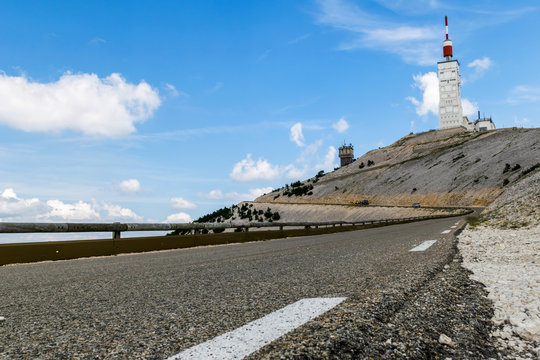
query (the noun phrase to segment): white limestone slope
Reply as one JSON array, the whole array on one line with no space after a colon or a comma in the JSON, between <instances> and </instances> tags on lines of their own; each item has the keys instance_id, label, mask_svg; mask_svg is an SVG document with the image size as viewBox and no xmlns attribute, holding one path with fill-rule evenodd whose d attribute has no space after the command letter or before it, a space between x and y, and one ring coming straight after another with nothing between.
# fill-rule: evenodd
<instances>
[{"instance_id":1,"label":"white limestone slope","mask_svg":"<svg viewBox=\"0 0 540 360\"><path fill-rule=\"evenodd\" d=\"M510 350L515 358L530 359L540 358L540 184L540 170L509 187L500 197L485 210L479 226L468 226L459 237L459 248L463 256L464 266L473 272L472 278L485 284L495 308L495 312L493 320L497 328L493 334L496 338L500 348Z\"/></svg>"}]
</instances>

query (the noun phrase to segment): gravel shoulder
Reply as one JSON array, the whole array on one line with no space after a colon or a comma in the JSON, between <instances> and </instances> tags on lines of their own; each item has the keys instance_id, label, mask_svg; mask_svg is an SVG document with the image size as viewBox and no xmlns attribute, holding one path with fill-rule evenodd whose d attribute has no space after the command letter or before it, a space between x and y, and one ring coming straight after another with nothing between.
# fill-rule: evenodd
<instances>
[{"instance_id":1,"label":"gravel shoulder","mask_svg":"<svg viewBox=\"0 0 540 360\"><path fill-rule=\"evenodd\" d=\"M472 271L471 278L486 285L489 299L493 302L494 312L492 319L495 326L492 334L500 351L507 354L511 359L540 359L540 171L511 186L492 204L483 212L481 216L459 236L459 249L464 259L464 267Z\"/></svg>"}]
</instances>

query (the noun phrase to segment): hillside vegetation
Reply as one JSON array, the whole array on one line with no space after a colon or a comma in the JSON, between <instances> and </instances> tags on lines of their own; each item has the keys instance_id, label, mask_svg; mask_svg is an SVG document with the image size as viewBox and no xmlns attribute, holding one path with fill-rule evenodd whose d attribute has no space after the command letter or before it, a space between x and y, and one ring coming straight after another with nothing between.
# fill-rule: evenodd
<instances>
[{"instance_id":1,"label":"hillside vegetation","mask_svg":"<svg viewBox=\"0 0 540 360\"><path fill-rule=\"evenodd\" d=\"M431 206L486 206L496 199L506 187L510 186L527 175L538 170L540 158L540 129L501 129L483 133L473 133L459 128L407 135L389 146L368 152L352 163L327 174L320 173L315 177L292 184L257 198L254 202L269 203L345 203L366 199L372 204L401 205L410 205L416 202Z\"/></svg>"}]
</instances>

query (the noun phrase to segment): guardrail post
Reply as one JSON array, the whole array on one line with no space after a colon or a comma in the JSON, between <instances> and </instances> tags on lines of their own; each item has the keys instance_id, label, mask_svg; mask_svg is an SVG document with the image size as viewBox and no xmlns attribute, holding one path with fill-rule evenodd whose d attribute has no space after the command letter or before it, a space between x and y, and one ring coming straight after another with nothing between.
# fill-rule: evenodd
<instances>
[{"instance_id":1,"label":"guardrail post","mask_svg":"<svg viewBox=\"0 0 540 360\"><path fill-rule=\"evenodd\" d=\"M247 225L245 228L245 232L248 232L249 231L249 227Z\"/></svg>"},{"instance_id":2,"label":"guardrail post","mask_svg":"<svg viewBox=\"0 0 540 360\"><path fill-rule=\"evenodd\" d=\"M112 237L113 241L115 239L120 239L121 237L121 231L117 230L115 230L116 231L113 231ZM121 224L118 222L116 222L113 224L118 226Z\"/></svg>"},{"instance_id":3,"label":"guardrail post","mask_svg":"<svg viewBox=\"0 0 540 360\"><path fill-rule=\"evenodd\" d=\"M279 228L280 231L283 231L283 225L280 225Z\"/></svg>"}]
</instances>

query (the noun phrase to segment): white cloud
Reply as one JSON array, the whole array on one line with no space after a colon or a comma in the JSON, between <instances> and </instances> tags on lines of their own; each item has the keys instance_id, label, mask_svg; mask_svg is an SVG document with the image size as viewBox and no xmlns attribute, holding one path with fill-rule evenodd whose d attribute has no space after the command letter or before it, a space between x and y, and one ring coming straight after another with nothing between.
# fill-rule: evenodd
<instances>
[{"instance_id":1,"label":"white cloud","mask_svg":"<svg viewBox=\"0 0 540 360\"><path fill-rule=\"evenodd\" d=\"M100 217L99 213L95 210L91 204L81 201L71 204L65 203L59 200L50 200L46 202L46 203L50 210L47 214L40 215L40 217L52 220L58 219L71 221L90 220L94 220Z\"/></svg>"},{"instance_id":2,"label":"white cloud","mask_svg":"<svg viewBox=\"0 0 540 360\"><path fill-rule=\"evenodd\" d=\"M486 71L493 65L493 61L489 58L488 57L484 57L480 59L476 59L468 64L466 66L473 69L473 73L468 77L466 81L473 81L483 76ZM465 79L462 79L462 82L465 82Z\"/></svg>"},{"instance_id":3,"label":"white cloud","mask_svg":"<svg viewBox=\"0 0 540 360\"><path fill-rule=\"evenodd\" d=\"M120 74L114 73L104 78L100 78L95 74L78 74L64 73L57 82L43 83L37 82L24 76L8 76L4 73L0 73L0 123L18 129L29 132L56 132L64 130L71 130L81 132L87 135L114 137L126 135L135 131L135 123L144 121L152 116L154 111L160 106L161 102L157 92L150 85L143 81L136 85L128 83Z\"/></svg>"},{"instance_id":4,"label":"white cloud","mask_svg":"<svg viewBox=\"0 0 540 360\"><path fill-rule=\"evenodd\" d=\"M63 201L55 199L43 202L36 198L27 199L18 197L13 189L9 188L1 192L0 201L0 221L6 221L17 222L26 221L30 222L51 221L119 221L128 219L134 221L139 221L143 219L130 209L114 204L109 204L104 202L100 205L96 201L86 202L80 200L72 203L67 203Z\"/></svg>"},{"instance_id":5,"label":"white cloud","mask_svg":"<svg viewBox=\"0 0 540 360\"><path fill-rule=\"evenodd\" d=\"M170 198L170 203L172 208L177 209L193 209L197 207L196 204L193 203L180 197Z\"/></svg>"},{"instance_id":6,"label":"white cloud","mask_svg":"<svg viewBox=\"0 0 540 360\"><path fill-rule=\"evenodd\" d=\"M17 199L17 195L16 194L12 188L8 188L2 192L2 198L7 199Z\"/></svg>"},{"instance_id":7,"label":"white cloud","mask_svg":"<svg viewBox=\"0 0 540 360\"><path fill-rule=\"evenodd\" d=\"M467 66L480 71L485 71L489 69L492 66L493 62L488 57L484 57L480 59L476 59L467 65Z\"/></svg>"},{"instance_id":8,"label":"white cloud","mask_svg":"<svg viewBox=\"0 0 540 360\"><path fill-rule=\"evenodd\" d=\"M438 116L439 106L439 86L437 74L434 72L427 72L429 73L414 75L413 78L415 82L413 86L420 89L423 92L421 101L413 97L406 97L416 108L416 113L420 116L424 116L430 113L434 115ZM478 109L478 105L465 98L462 99L463 116L470 116L475 114Z\"/></svg>"},{"instance_id":9,"label":"white cloud","mask_svg":"<svg viewBox=\"0 0 540 360\"><path fill-rule=\"evenodd\" d=\"M513 88L510 95L507 100L509 103L514 104L527 103L536 102L540 102L540 87L536 86L526 85L518 85Z\"/></svg>"},{"instance_id":10,"label":"white cloud","mask_svg":"<svg viewBox=\"0 0 540 360\"><path fill-rule=\"evenodd\" d=\"M290 129L290 140L294 142L299 146L304 146L304 140L305 142L304 136L302 130L302 124L300 123L295 123Z\"/></svg>"},{"instance_id":11,"label":"white cloud","mask_svg":"<svg viewBox=\"0 0 540 360\"><path fill-rule=\"evenodd\" d=\"M467 99L465 98L462 99L462 104L463 116L467 116L469 117L476 114L478 110L478 106L477 103L473 103Z\"/></svg>"},{"instance_id":12,"label":"white cloud","mask_svg":"<svg viewBox=\"0 0 540 360\"><path fill-rule=\"evenodd\" d=\"M320 163L315 166L316 169L321 169L327 171L325 172L331 171L335 170L334 169L337 165L335 162L337 151L333 146L329 146L326 154L322 163Z\"/></svg>"},{"instance_id":13,"label":"white cloud","mask_svg":"<svg viewBox=\"0 0 540 360\"><path fill-rule=\"evenodd\" d=\"M338 0L319 0L320 12L318 19L319 23L346 31L353 35L353 40L339 45L339 50L351 50L361 48L368 48L385 51L400 56L405 62L422 65L432 65L440 55L441 28L430 26L411 26L394 23L388 20L383 20L379 17L364 11L354 3Z\"/></svg>"},{"instance_id":14,"label":"white cloud","mask_svg":"<svg viewBox=\"0 0 540 360\"><path fill-rule=\"evenodd\" d=\"M235 164L231 173L230 172L230 176L233 180L245 182L249 181L264 180L270 180L278 178L280 174L279 167L275 165L270 164L267 160L258 159L256 162L251 158L251 154L247 154L246 158L242 160Z\"/></svg>"},{"instance_id":15,"label":"white cloud","mask_svg":"<svg viewBox=\"0 0 540 360\"><path fill-rule=\"evenodd\" d=\"M274 189L271 187L265 187L263 188L259 188L249 189L248 193L243 194L236 192L223 193L221 189L216 189L211 191L207 194L202 193L198 193L199 197L215 200L219 200L228 199L236 201L251 201L260 196L270 192Z\"/></svg>"},{"instance_id":16,"label":"white cloud","mask_svg":"<svg viewBox=\"0 0 540 360\"><path fill-rule=\"evenodd\" d=\"M119 219L127 219L135 221L141 221L143 218L135 213L133 210L126 208L121 207L120 205L116 205L110 204L105 203L102 208L107 211L107 217L121 220Z\"/></svg>"},{"instance_id":17,"label":"white cloud","mask_svg":"<svg viewBox=\"0 0 540 360\"><path fill-rule=\"evenodd\" d=\"M119 186L120 190L125 193L136 193L140 191L141 187L139 181L136 179L128 179L130 180L125 180L120 183Z\"/></svg>"},{"instance_id":18,"label":"white cloud","mask_svg":"<svg viewBox=\"0 0 540 360\"><path fill-rule=\"evenodd\" d=\"M287 178L294 179L301 179L307 175L308 171L309 170L307 166L305 166L302 168L298 168L293 165L290 165L285 168L286 169L285 174Z\"/></svg>"},{"instance_id":19,"label":"white cloud","mask_svg":"<svg viewBox=\"0 0 540 360\"><path fill-rule=\"evenodd\" d=\"M225 197L223 193L220 189L213 189L215 190L211 190L208 195L202 194L204 193L198 193L199 196L204 197L210 199L222 199Z\"/></svg>"},{"instance_id":20,"label":"white cloud","mask_svg":"<svg viewBox=\"0 0 540 360\"><path fill-rule=\"evenodd\" d=\"M346 131L349 127L349 125L347 121L342 117L340 120L333 124L333 127L337 132L342 133Z\"/></svg>"},{"instance_id":21,"label":"white cloud","mask_svg":"<svg viewBox=\"0 0 540 360\"><path fill-rule=\"evenodd\" d=\"M165 223L188 223L192 222L192 219L190 215L184 212L180 212L173 214L169 215L165 221Z\"/></svg>"},{"instance_id":22,"label":"white cloud","mask_svg":"<svg viewBox=\"0 0 540 360\"><path fill-rule=\"evenodd\" d=\"M3 191L0 200L0 219L5 218L8 220L14 221L21 216L34 216L46 212L48 209L46 205L41 202L38 198L24 199L18 198L15 192L11 187Z\"/></svg>"},{"instance_id":23,"label":"white cloud","mask_svg":"<svg viewBox=\"0 0 540 360\"><path fill-rule=\"evenodd\" d=\"M414 82L413 86L419 88L423 92L421 101L420 101L413 97L406 98L416 107L416 113L420 116L426 115L430 112L438 116L439 96L439 87L437 74L434 72L427 72L429 73L415 75L413 76Z\"/></svg>"}]
</instances>

